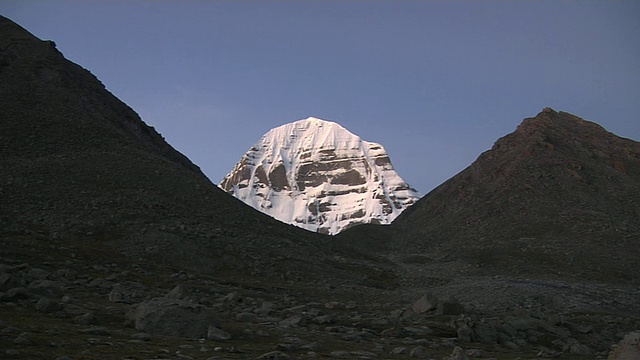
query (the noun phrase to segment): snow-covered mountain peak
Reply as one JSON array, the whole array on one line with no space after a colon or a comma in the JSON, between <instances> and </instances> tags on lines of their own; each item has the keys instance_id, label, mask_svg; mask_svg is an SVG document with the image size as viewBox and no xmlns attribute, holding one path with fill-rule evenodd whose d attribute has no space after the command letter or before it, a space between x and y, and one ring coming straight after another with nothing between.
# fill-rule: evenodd
<instances>
[{"instance_id":1,"label":"snow-covered mountain peak","mask_svg":"<svg viewBox=\"0 0 640 360\"><path fill-rule=\"evenodd\" d=\"M418 193L407 184L396 174L384 149L380 144L364 141L337 123L313 117L309 117L271 129L248 151L230 173L221 182L220 187L252 206L284 222L291 223L311 230L333 234L359 223L389 223L403 210L419 198Z\"/></svg>"}]
</instances>

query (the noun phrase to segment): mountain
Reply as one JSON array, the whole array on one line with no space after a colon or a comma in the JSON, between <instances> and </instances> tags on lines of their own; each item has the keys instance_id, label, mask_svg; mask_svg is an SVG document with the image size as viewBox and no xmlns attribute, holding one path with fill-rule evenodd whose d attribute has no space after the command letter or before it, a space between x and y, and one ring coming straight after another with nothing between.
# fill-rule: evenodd
<instances>
[{"instance_id":1,"label":"mountain","mask_svg":"<svg viewBox=\"0 0 640 360\"><path fill-rule=\"evenodd\" d=\"M262 278L280 278L286 273L299 277L316 277L309 269L314 262L327 275L334 270L324 264L306 259L309 252L333 256L336 252L329 239L280 222L246 206L211 183L193 163L173 148L151 127L144 123L134 111L108 91L102 83L88 71L64 58L52 41L42 41L8 19L0 17L0 170L0 232L11 237L37 234L45 245L54 242L71 243L98 257L124 258L204 271L260 274ZM339 270L336 275L349 277L348 273ZM286 258L290 261L273 261Z\"/></svg>"},{"instance_id":2,"label":"mountain","mask_svg":"<svg viewBox=\"0 0 640 360\"><path fill-rule=\"evenodd\" d=\"M380 144L364 141L337 123L311 117L274 128L265 134L242 158L220 184L221 188L253 207L281 221L320 233L335 234L354 225L364 223L389 224L405 209L419 199L418 193L399 177L395 171L385 150Z\"/></svg>"},{"instance_id":3,"label":"mountain","mask_svg":"<svg viewBox=\"0 0 640 360\"><path fill-rule=\"evenodd\" d=\"M498 140L491 149L482 154L473 164L426 195L394 222L395 244L400 251L423 255L428 258L473 265L469 269L520 275L587 279L611 282L637 282L640 276L640 143L614 135L597 124L568 113L547 108L533 118L525 119L514 132Z\"/></svg>"}]
</instances>

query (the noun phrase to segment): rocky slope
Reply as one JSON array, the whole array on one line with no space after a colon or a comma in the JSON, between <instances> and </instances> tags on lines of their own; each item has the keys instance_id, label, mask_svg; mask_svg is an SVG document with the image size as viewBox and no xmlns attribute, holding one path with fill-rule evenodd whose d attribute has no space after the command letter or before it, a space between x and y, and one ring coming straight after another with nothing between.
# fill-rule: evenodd
<instances>
[{"instance_id":1,"label":"rocky slope","mask_svg":"<svg viewBox=\"0 0 640 360\"><path fill-rule=\"evenodd\" d=\"M387 224L394 220L402 211L419 199L419 194L400 178L393 168L388 155L380 144L364 141L336 123L311 117L271 129L246 153L235 167L220 183L220 187L251 206L284 222L320 233L335 234L354 225L364 223Z\"/></svg>"},{"instance_id":2,"label":"rocky slope","mask_svg":"<svg viewBox=\"0 0 640 360\"><path fill-rule=\"evenodd\" d=\"M158 262L169 266L260 274L265 277L310 276L306 269L314 266L306 258L309 252L334 253L330 239L277 221L246 206L211 183L195 165L165 142L155 130L144 123L132 109L108 92L100 81L86 70L64 58L51 41L41 41L8 19L0 18L0 169L0 232L19 236L26 233L44 234L50 239L82 243L90 251L142 261ZM304 264L305 274L297 270Z\"/></svg>"},{"instance_id":3,"label":"rocky slope","mask_svg":"<svg viewBox=\"0 0 640 360\"><path fill-rule=\"evenodd\" d=\"M397 220L396 232L403 234L396 244L414 254L422 254L433 259L455 260L495 272L533 276L637 284L640 277L640 160L640 143L611 134L598 125L570 114L547 108L535 117L527 119L512 133L498 140L491 150L484 153L469 167L428 194Z\"/></svg>"}]
</instances>

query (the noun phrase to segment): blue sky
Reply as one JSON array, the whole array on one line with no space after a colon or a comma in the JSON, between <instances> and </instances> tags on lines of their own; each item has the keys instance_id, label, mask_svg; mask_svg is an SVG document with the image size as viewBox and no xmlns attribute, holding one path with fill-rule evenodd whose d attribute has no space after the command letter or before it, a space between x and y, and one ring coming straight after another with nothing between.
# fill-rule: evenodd
<instances>
[{"instance_id":1,"label":"blue sky","mask_svg":"<svg viewBox=\"0 0 640 360\"><path fill-rule=\"evenodd\" d=\"M54 40L66 57L93 72L109 90L139 113L145 122L155 127L174 146L202 168L212 181L218 183L241 157L270 128L311 116L336 121L366 140L384 144L399 175L424 194L466 167L503 135L512 132L521 121L548 106L592 120L621 136L640 141L640 1L195 1L120 1L26 1L2 0L0 12L40 38Z\"/></svg>"}]
</instances>

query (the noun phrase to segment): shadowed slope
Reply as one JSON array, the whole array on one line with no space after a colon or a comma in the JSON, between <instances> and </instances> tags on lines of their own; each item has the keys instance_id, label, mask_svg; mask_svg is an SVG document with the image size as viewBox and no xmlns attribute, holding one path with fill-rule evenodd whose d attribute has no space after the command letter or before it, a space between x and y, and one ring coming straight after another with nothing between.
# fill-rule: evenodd
<instances>
[{"instance_id":1,"label":"shadowed slope","mask_svg":"<svg viewBox=\"0 0 640 360\"><path fill-rule=\"evenodd\" d=\"M238 274L257 274L281 278L301 278L318 277L315 266L326 267L321 263L323 256L334 251L330 239L283 224L246 206L211 183L194 164L164 141L156 131L144 123L132 109L108 92L96 78L78 65L66 60L51 41L41 41L8 19L0 17L0 184L0 229L7 234L37 233L42 237L54 240L76 241L92 253L100 253L104 258L125 256L136 261L149 261L170 266L220 271L228 270ZM317 254L310 262L307 258L310 252Z\"/></svg>"},{"instance_id":2,"label":"shadowed slope","mask_svg":"<svg viewBox=\"0 0 640 360\"><path fill-rule=\"evenodd\" d=\"M503 273L587 278L611 281L637 281L640 269L640 143L611 134L598 125L567 113L546 109L534 118L525 119L515 132L498 140L491 150L484 153L469 167L431 192L400 216L393 226L400 237L397 244L402 251L420 253L434 259L459 260L475 265L478 272L484 267Z\"/></svg>"}]
</instances>

